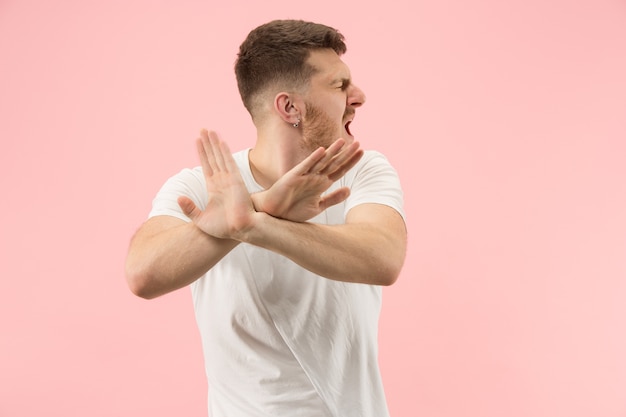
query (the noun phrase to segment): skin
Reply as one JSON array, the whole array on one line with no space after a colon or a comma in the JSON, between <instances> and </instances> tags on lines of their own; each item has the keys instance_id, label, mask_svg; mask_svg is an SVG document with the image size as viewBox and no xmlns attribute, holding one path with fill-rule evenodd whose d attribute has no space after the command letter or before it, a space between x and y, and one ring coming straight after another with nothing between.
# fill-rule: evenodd
<instances>
[{"instance_id":1,"label":"skin","mask_svg":"<svg viewBox=\"0 0 626 417\"><path fill-rule=\"evenodd\" d=\"M360 160L363 153L358 144L345 128L345 123L365 101L364 93L352 83L348 68L333 50L318 50L311 53L309 62L318 69L304 93L276 91L257 117L257 143L248 155L254 179L267 190L251 196L247 190L227 145L213 132L202 131L197 141L199 155L207 185L209 200L206 208L202 211L187 197L179 197L180 208L193 221L189 223L169 216L156 216L145 222L132 239L125 268L129 286L136 295L146 298L153 298L185 286L198 279L242 241L283 255L307 269L329 279L378 285L390 285L396 281L404 261L406 248L406 229L401 216L392 208L376 204L362 204L351 209L343 225L322 225L305 222L327 208L349 197L349 189L342 188L327 196L321 195Z\"/></svg>"}]
</instances>

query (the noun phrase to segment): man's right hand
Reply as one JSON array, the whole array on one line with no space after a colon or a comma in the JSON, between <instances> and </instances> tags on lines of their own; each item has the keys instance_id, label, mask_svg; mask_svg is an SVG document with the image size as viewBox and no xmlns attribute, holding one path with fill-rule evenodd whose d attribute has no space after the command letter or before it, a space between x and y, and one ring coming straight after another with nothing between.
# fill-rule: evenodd
<instances>
[{"instance_id":1,"label":"man's right hand","mask_svg":"<svg viewBox=\"0 0 626 417\"><path fill-rule=\"evenodd\" d=\"M188 196L179 196L178 201L179 206L198 228L207 234L220 239L237 239L239 234L244 233L253 224L253 217L257 214L238 167L226 143L220 140L215 132L208 132L203 129L197 141L197 146L208 193L208 203L204 210L199 209Z\"/></svg>"}]
</instances>

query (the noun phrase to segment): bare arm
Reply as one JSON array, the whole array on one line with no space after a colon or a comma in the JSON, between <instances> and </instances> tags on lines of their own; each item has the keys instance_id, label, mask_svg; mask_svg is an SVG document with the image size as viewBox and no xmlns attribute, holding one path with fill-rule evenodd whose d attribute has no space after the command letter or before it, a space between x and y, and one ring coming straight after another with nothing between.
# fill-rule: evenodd
<instances>
[{"instance_id":1,"label":"bare arm","mask_svg":"<svg viewBox=\"0 0 626 417\"><path fill-rule=\"evenodd\" d=\"M323 225L308 223L296 223L274 218L262 213L257 214L254 226L241 235L241 241L256 245L286 256L306 269L325 277L335 280L380 285L392 285L396 280L404 263L406 248L406 231L404 222L398 212L387 206L375 204L363 204L352 209L348 214L346 224L338 225Z\"/></svg>"},{"instance_id":2,"label":"bare arm","mask_svg":"<svg viewBox=\"0 0 626 417\"><path fill-rule=\"evenodd\" d=\"M143 224L132 239L126 261L126 273L128 284L132 292L143 298L153 298L186 286L202 276L240 242L229 237L230 233L243 227L252 213L262 210L273 216L296 221L304 221L315 216L327 208L348 198L349 190L344 187L325 196L321 194L356 164L363 154L357 143L344 146L344 140L338 140L326 150L318 149L288 173L267 191L249 196L228 148L212 133L212 140L209 139L209 133L203 130L198 141L198 150L207 186L209 202L204 211L200 210L188 197L181 197L178 202L184 213L195 221L188 223L172 216L155 216ZM224 155L231 165L226 169Z\"/></svg>"},{"instance_id":3,"label":"bare arm","mask_svg":"<svg viewBox=\"0 0 626 417\"><path fill-rule=\"evenodd\" d=\"M206 221L207 210L201 211L192 203L184 209L199 229L212 236L249 243L282 254L310 271L334 280L383 285L391 285L397 278L405 258L406 232L404 222L398 212L387 206L375 204L363 204L351 209L344 225L322 225L307 223L300 223L273 217L264 212L255 212L228 147L215 136L207 138L204 145L209 151L213 171L229 179L226 186L214 190L215 199L221 203L224 216L219 216L219 222L214 216L211 221Z\"/></svg>"},{"instance_id":4,"label":"bare arm","mask_svg":"<svg viewBox=\"0 0 626 417\"><path fill-rule=\"evenodd\" d=\"M143 298L151 299L186 286L193 282L205 273L240 242L232 240L215 238L203 232L192 223L188 223L172 216L156 216L146 221L137 232L131 241L126 261L126 274L128 285L133 293Z\"/></svg>"}]
</instances>

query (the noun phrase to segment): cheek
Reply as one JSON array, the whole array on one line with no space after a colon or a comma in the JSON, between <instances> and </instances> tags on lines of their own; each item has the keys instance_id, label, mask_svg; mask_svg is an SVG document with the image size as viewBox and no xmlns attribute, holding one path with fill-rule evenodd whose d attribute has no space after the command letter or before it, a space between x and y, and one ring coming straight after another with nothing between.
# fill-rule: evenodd
<instances>
[{"instance_id":1,"label":"cheek","mask_svg":"<svg viewBox=\"0 0 626 417\"><path fill-rule=\"evenodd\" d=\"M337 94L328 99L323 107L324 111L328 117L334 120L342 120L345 114L346 108L346 99L345 95L341 94Z\"/></svg>"}]
</instances>

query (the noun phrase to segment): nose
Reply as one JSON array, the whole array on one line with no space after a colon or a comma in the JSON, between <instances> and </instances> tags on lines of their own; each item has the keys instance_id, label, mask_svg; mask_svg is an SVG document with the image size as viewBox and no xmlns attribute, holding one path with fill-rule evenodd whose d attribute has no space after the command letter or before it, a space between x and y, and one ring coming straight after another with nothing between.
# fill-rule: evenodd
<instances>
[{"instance_id":1,"label":"nose","mask_svg":"<svg viewBox=\"0 0 626 417\"><path fill-rule=\"evenodd\" d=\"M360 88L353 84L352 84L348 93L347 104L354 108L359 107L365 103L366 97L364 93Z\"/></svg>"}]
</instances>

